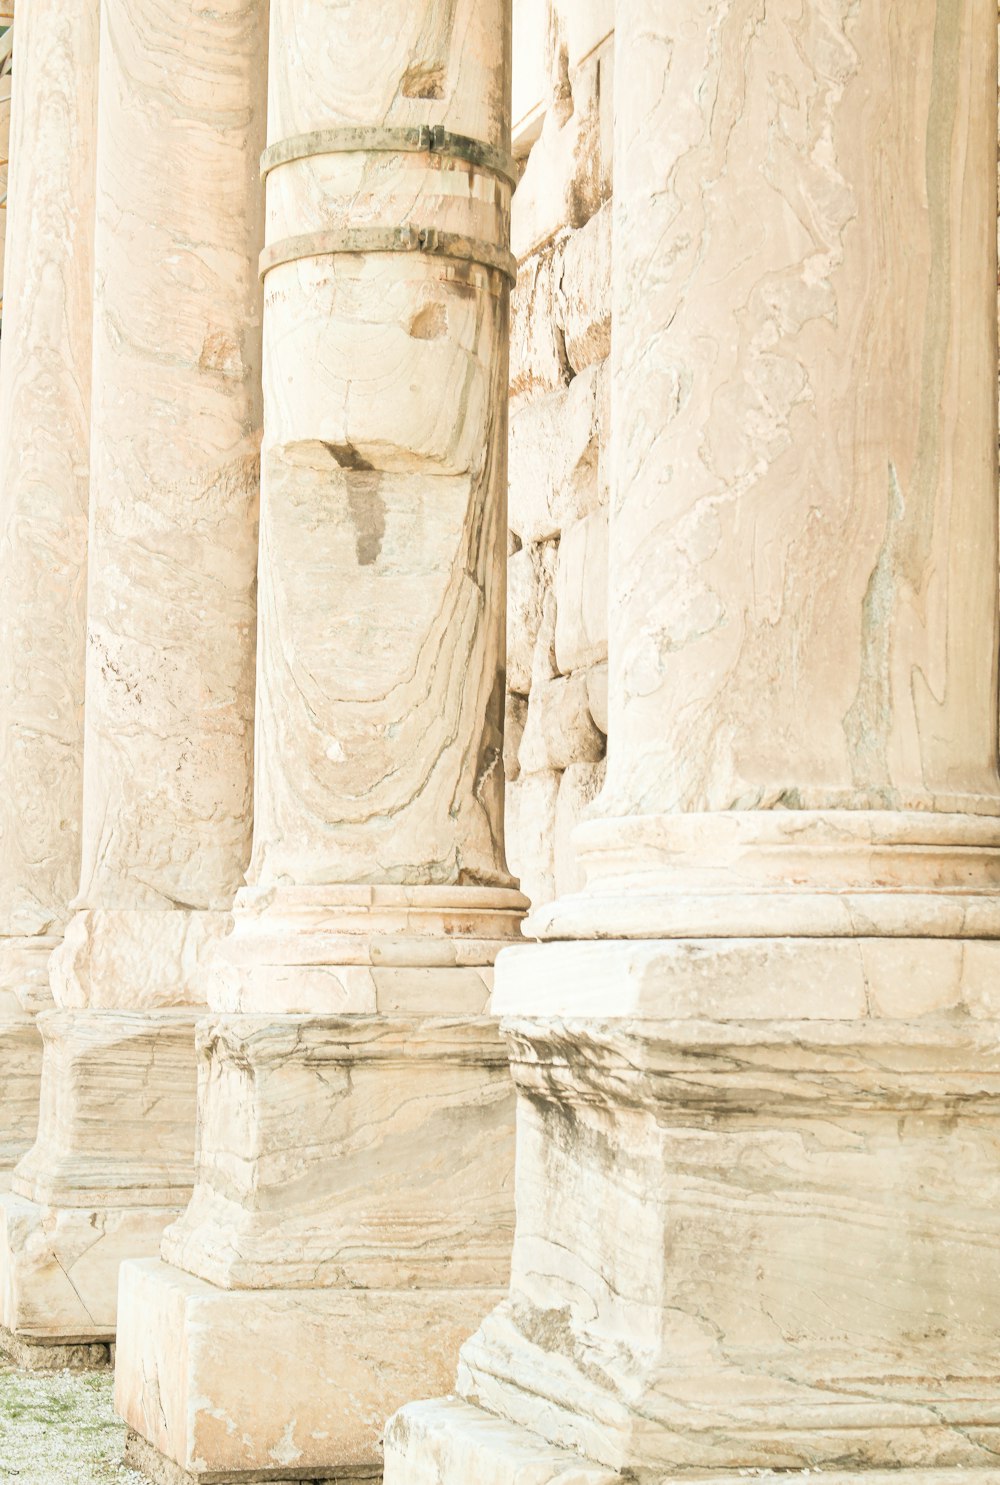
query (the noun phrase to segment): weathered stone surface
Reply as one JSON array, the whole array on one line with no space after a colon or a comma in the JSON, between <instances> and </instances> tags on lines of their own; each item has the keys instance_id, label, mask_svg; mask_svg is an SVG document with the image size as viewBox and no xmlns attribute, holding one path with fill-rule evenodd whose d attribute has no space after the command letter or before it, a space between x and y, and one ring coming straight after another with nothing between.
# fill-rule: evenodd
<instances>
[{"instance_id":1,"label":"weathered stone surface","mask_svg":"<svg viewBox=\"0 0 1000 1485\"><path fill-rule=\"evenodd\" d=\"M155 1207L51 1208L8 1194L0 1198L0 1271L2 1275L2 1324L20 1343L51 1346L51 1361L69 1364L74 1359L65 1352L83 1348L79 1361L93 1357L92 1346L111 1346L116 1332L119 1270L123 1259L156 1256L164 1227L174 1211Z\"/></svg>"},{"instance_id":2,"label":"weathered stone surface","mask_svg":"<svg viewBox=\"0 0 1000 1485\"><path fill-rule=\"evenodd\" d=\"M615 535L612 562L612 752L607 801L609 812L699 810L846 807L996 813L996 500L991 450L995 417L995 17L967 2L947 11L926 0L890 38L876 13L836 14L794 36L775 12L748 40L731 15L685 25L681 13L630 3L616 33L619 117L614 294ZM778 72L799 102L772 112ZM912 90L888 86L899 66L914 80ZM756 165L773 149L783 162L772 172ZM941 241L983 246L940 253Z\"/></svg>"},{"instance_id":3,"label":"weathered stone surface","mask_svg":"<svg viewBox=\"0 0 1000 1485\"><path fill-rule=\"evenodd\" d=\"M261 689L258 701L258 802L252 875L256 882L507 882L502 856L502 499L508 291L504 275L485 266L421 253L319 253L270 267L265 300L266 392L270 412L264 450L261 568ZM398 0L379 23L391 47L367 47L370 19L361 6L320 5L304 30L286 5L272 11L271 142L330 126L436 124L506 152L509 146L508 99L495 82L509 20L500 4L418 5ZM269 253L305 233L428 224L506 249L510 188L498 177L448 154L318 154L277 166L268 176Z\"/></svg>"},{"instance_id":4,"label":"weathered stone surface","mask_svg":"<svg viewBox=\"0 0 1000 1485\"><path fill-rule=\"evenodd\" d=\"M600 431L598 416L596 368L575 377L568 387L547 397L522 404L511 418L509 460L509 524L524 543L548 541L557 536L568 522L584 517L599 506L597 474Z\"/></svg>"},{"instance_id":5,"label":"weathered stone surface","mask_svg":"<svg viewBox=\"0 0 1000 1485\"><path fill-rule=\"evenodd\" d=\"M612 205L608 201L580 230L573 232L562 241L559 257L557 316L567 361L575 374L602 361L611 353L611 265Z\"/></svg>"},{"instance_id":6,"label":"weathered stone surface","mask_svg":"<svg viewBox=\"0 0 1000 1485\"><path fill-rule=\"evenodd\" d=\"M526 696L531 688L535 647L542 624L547 594L552 591L558 556L554 543L526 544L508 560L507 649L507 691ZM505 737L505 747L509 740Z\"/></svg>"},{"instance_id":7,"label":"weathered stone surface","mask_svg":"<svg viewBox=\"0 0 1000 1485\"><path fill-rule=\"evenodd\" d=\"M573 839L573 833L588 806L592 804L603 786L606 768L605 760L595 763L574 763L567 767L561 778L556 808L554 858L556 896L561 897L580 890L585 885L585 876Z\"/></svg>"},{"instance_id":8,"label":"weathered stone surface","mask_svg":"<svg viewBox=\"0 0 1000 1485\"><path fill-rule=\"evenodd\" d=\"M556 603L556 624L555 641L557 665L561 673L583 669L606 660L608 651L608 516L606 510L598 510L581 520L565 527L560 541L555 581Z\"/></svg>"},{"instance_id":9,"label":"weathered stone surface","mask_svg":"<svg viewBox=\"0 0 1000 1485\"><path fill-rule=\"evenodd\" d=\"M262 223L257 161L263 140L262 0L227 0L208 11L191 1L165 9L155 0L111 0L102 10L100 117L95 254L93 489L89 567L84 846L80 905L86 908L228 909L249 859L260 391L260 296L256 260Z\"/></svg>"},{"instance_id":10,"label":"weathered stone surface","mask_svg":"<svg viewBox=\"0 0 1000 1485\"><path fill-rule=\"evenodd\" d=\"M601 163L601 67L596 56L571 71L566 52L560 49L555 56L556 71L553 90L538 141L533 147L518 188L519 208L512 221L512 249L520 262L566 227L579 228L597 211L607 195L607 178Z\"/></svg>"},{"instance_id":11,"label":"weathered stone surface","mask_svg":"<svg viewBox=\"0 0 1000 1485\"><path fill-rule=\"evenodd\" d=\"M98 0L66 6L61 0L33 0L30 22L19 27L17 77L14 91L9 186L11 221L7 235L2 367L0 371L0 936L59 934L78 884L83 756L83 713L91 364L91 304Z\"/></svg>"},{"instance_id":12,"label":"weathered stone surface","mask_svg":"<svg viewBox=\"0 0 1000 1485\"><path fill-rule=\"evenodd\" d=\"M118 1412L156 1451L197 1478L275 1479L328 1477L330 1458L338 1460L337 1480L377 1476L382 1461L380 1440L386 1418L405 1400L445 1387L454 1372L459 1346L497 1295L481 1289L390 1291L331 1288L227 1292L158 1262L127 1264L123 1276L115 1399Z\"/></svg>"},{"instance_id":13,"label":"weathered stone surface","mask_svg":"<svg viewBox=\"0 0 1000 1485\"><path fill-rule=\"evenodd\" d=\"M443 1485L447 1482L462 1481L477 1485L619 1485L620 1475L586 1462L573 1453L548 1446L539 1436L490 1416L455 1397L410 1405L388 1423L385 1440L384 1485Z\"/></svg>"},{"instance_id":14,"label":"weathered stone surface","mask_svg":"<svg viewBox=\"0 0 1000 1485\"><path fill-rule=\"evenodd\" d=\"M608 664L604 663L593 666L586 672L588 705L592 717L599 730L606 735L609 729L608 706Z\"/></svg>"},{"instance_id":15,"label":"weathered stone surface","mask_svg":"<svg viewBox=\"0 0 1000 1485\"><path fill-rule=\"evenodd\" d=\"M510 393L513 407L521 400L535 398L566 387L573 376L566 350L564 332L559 322L557 297L563 260L557 245L529 257L519 265L517 281L511 297ZM516 192L511 212L516 216L520 208Z\"/></svg>"},{"instance_id":16,"label":"weathered stone surface","mask_svg":"<svg viewBox=\"0 0 1000 1485\"><path fill-rule=\"evenodd\" d=\"M555 769L541 772L522 773L515 784L509 786L509 815L511 831L510 864L520 883L521 890L534 906L551 901L555 895L555 828L560 775Z\"/></svg>"},{"instance_id":17,"label":"weathered stone surface","mask_svg":"<svg viewBox=\"0 0 1000 1485\"><path fill-rule=\"evenodd\" d=\"M522 773L530 774L549 769L562 770L577 762L596 762L604 756L605 739L594 724L589 711L587 681L585 673L577 673L534 684L529 700L527 721L519 755Z\"/></svg>"},{"instance_id":18,"label":"weathered stone surface","mask_svg":"<svg viewBox=\"0 0 1000 1485\"><path fill-rule=\"evenodd\" d=\"M524 697L508 691L505 710L504 739L504 765L505 775L508 785L518 779L520 771L518 754L527 718L527 701ZM509 856L509 827L505 824L505 837L508 842L508 858Z\"/></svg>"},{"instance_id":19,"label":"weathered stone surface","mask_svg":"<svg viewBox=\"0 0 1000 1485\"><path fill-rule=\"evenodd\" d=\"M493 1287L505 1281L512 1237L513 1105L505 1048L492 1018L369 1015L337 1017L240 1017L204 1022L198 1035L201 1073L199 1166L193 1199L182 1217L165 1235L162 1252L169 1263L227 1288L259 1289L340 1286L386 1289ZM447 971L439 973L441 1001L448 997Z\"/></svg>"},{"instance_id":20,"label":"weathered stone surface","mask_svg":"<svg viewBox=\"0 0 1000 1485\"><path fill-rule=\"evenodd\" d=\"M193 1179L194 1127L196 1088L193 1014L182 1010L154 1012L103 1012L50 1010L37 1017L45 1048L37 1139L13 1172L12 1189L17 1195L43 1205L90 1208L107 1206L178 1207L187 1199Z\"/></svg>"}]
</instances>

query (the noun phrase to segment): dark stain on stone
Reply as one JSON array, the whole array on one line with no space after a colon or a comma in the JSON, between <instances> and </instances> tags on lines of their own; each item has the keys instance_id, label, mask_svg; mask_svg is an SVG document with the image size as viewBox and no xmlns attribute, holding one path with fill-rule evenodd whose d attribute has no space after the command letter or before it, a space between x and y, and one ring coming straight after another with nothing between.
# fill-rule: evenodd
<instances>
[{"instance_id":1,"label":"dark stain on stone","mask_svg":"<svg viewBox=\"0 0 1000 1485\"><path fill-rule=\"evenodd\" d=\"M380 555L385 534L385 503L380 491L382 476L350 443L337 444L326 441L325 446L341 469L348 473L347 488L349 510L356 534L356 555L360 566L373 566Z\"/></svg>"}]
</instances>

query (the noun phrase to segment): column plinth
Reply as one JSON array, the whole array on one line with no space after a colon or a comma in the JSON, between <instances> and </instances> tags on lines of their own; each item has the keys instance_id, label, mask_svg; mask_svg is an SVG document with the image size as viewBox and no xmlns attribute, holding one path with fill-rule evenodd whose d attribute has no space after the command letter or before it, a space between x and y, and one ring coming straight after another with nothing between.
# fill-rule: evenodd
<instances>
[{"instance_id":1,"label":"column plinth","mask_svg":"<svg viewBox=\"0 0 1000 1485\"><path fill-rule=\"evenodd\" d=\"M970 3L858 8L778 3L752 18L721 4L617 0L616 21L608 775L578 839L586 887L530 915L527 944L499 956L495 989L518 1091L517 1221L510 1293L463 1349L454 1398L405 1408L387 1427L385 1485L556 1485L794 1469L869 1481L883 1471L940 1482L993 1465L1000 1390L994 1343L996 1253L998 876L995 198L996 20Z\"/></svg>"}]
</instances>

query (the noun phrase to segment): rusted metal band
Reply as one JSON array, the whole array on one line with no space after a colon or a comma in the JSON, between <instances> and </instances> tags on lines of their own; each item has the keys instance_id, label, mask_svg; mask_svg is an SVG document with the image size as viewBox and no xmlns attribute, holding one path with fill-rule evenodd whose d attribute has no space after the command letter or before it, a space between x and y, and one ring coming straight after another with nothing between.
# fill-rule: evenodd
<instances>
[{"instance_id":1,"label":"rusted metal band","mask_svg":"<svg viewBox=\"0 0 1000 1485\"><path fill-rule=\"evenodd\" d=\"M422 125L407 127L370 127L350 126L331 128L294 136L270 146L261 157L260 171L262 180L276 167L293 161L327 154L348 153L427 153L462 161L479 170L496 175L514 187L517 183L517 171L513 158L479 140L449 132L441 126Z\"/></svg>"},{"instance_id":2,"label":"rusted metal band","mask_svg":"<svg viewBox=\"0 0 1000 1485\"><path fill-rule=\"evenodd\" d=\"M458 234L442 232L432 228L403 227L399 228L363 228L315 232L287 238L265 247L260 257L260 274L262 278L272 269L282 264L307 258L343 254L360 254L398 252L419 253L469 262L501 273L513 284L516 280L517 269L516 258L506 249Z\"/></svg>"}]
</instances>

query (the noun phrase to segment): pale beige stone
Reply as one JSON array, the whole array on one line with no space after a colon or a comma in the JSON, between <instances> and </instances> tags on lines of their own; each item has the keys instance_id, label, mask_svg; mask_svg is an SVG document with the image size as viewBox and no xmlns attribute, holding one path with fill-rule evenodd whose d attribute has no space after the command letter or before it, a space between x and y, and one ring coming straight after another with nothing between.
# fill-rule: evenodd
<instances>
[{"instance_id":1,"label":"pale beige stone","mask_svg":"<svg viewBox=\"0 0 1000 1485\"><path fill-rule=\"evenodd\" d=\"M548 541L557 536L567 523L583 517L599 507L597 474L599 430L597 399L597 372L594 368L574 378L568 387L546 397L519 405L511 419L509 458L510 497L508 517L510 525L524 543Z\"/></svg>"},{"instance_id":2,"label":"pale beige stone","mask_svg":"<svg viewBox=\"0 0 1000 1485\"><path fill-rule=\"evenodd\" d=\"M38 1024L46 1044L37 1139L12 1174L13 1192L40 1205L91 1208L107 1206L181 1206L192 1186L196 1089L193 1015L187 1011L143 1012L51 1011L39 1015Z\"/></svg>"},{"instance_id":3,"label":"pale beige stone","mask_svg":"<svg viewBox=\"0 0 1000 1485\"><path fill-rule=\"evenodd\" d=\"M597 762L604 756L605 739L594 724L589 711L586 675L582 672L534 684L529 700L527 722L519 753L520 768L525 775L549 769L562 770L577 762Z\"/></svg>"},{"instance_id":4,"label":"pale beige stone","mask_svg":"<svg viewBox=\"0 0 1000 1485\"><path fill-rule=\"evenodd\" d=\"M996 666L997 572L994 301L996 33L992 11L931 1L893 9L771 3L753 21L727 5L618 0L615 31L616 121L608 783L575 836L588 885L531 916L525 933L549 941L505 951L497 965L494 1009L504 1014L518 1094L517 1223L510 1294L463 1349L456 1390L470 1409L408 1409L389 1425L388 1481L464 1485L467 1477L508 1485L534 1447L538 1485L560 1477L550 1449L571 1451L612 1478L656 1481L793 1471L851 1478L957 1479L993 1465L1000 1389L991 1305L998 1240L997 971L1000 953Z\"/></svg>"},{"instance_id":5,"label":"pale beige stone","mask_svg":"<svg viewBox=\"0 0 1000 1485\"><path fill-rule=\"evenodd\" d=\"M455 1397L413 1404L391 1419L385 1434L384 1485L440 1485L459 1480L480 1485L619 1485L620 1475L588 1463L568 1451L552 1448L537 1436L487 1414Z\"/></svg>"},{"instance_id":6,"label":"pale beige stone","mask_svg":"<svg viewBox=\"0 0 1000 1485\"><path fill-rule=\"evenodd\" d=\"M512 1235L513 1105L505 1048L493 1018L356 1015L345 1017L244 1017L204 1022L198 1034L202 1082L197 1183L191 1204L165 1235L162 1252L167 1262L225 1288L359 1287L379 1290L495 1286L506 1281Z\"/></svg>"},{"instance_id":7,"label":"pale beige stone","mask_svg":"<svg viewBox=\"0 0 1000 1485\"><path fill-rule=\"evenodd\" d=\"M557 564L558 552L554 543L531 543L524 546L508 560L507 645L507 690L526 697L531 689L535 647L542 624L547 594L552 591ZM505 749L509 743L505 733Z\"/></svg>"},{"instance_id":8,"label":"pale beige stone","mask_svg":"<svg viewBox=\"0 0 1000 1485\"><path fill-rule=\"evenodd\" d=\"M606 199L607 185L601 166L601 72L599 60L594 56L572 70L564 47L556 47L551 97L537 142L533 146L517 190L511 237L512 250L520 261L566 227L582 227Z\"/></svg>"},{"instance_id":9,"label":"pale beige stone","mask_svg":"<svg viewBox=\"0 0 1000 1485\"><path fill-rule=\"evenodd\" d=\"M612 205L608 201L581 229L570 234L561 245L557 313L567 361L575 374L603 360L611 353L611 291Z\"/></svg>"},{"instance_id":10,"label":"pale beige stone","mask_svg":"<svg viewBox=\"0 0 1000 1485\"><path fill-rule=\"evenodd\" d=\"M562 274L562 258L558 243L526 258L519 266L517 280L511 298L510 391L513 411L519 401L539 397L566 387L572 378L557 298Z\"/></svg>"},{"instance_id":11,"label":"pale beige stone","mask_svg":"<svg viewBox=\"0 0 1000 1485\"><path fill-rule=\"evenodd\" d=\"M111 0L102 10L101 87L95 258L93 489L89 567L84 843L80 907L98 909L228 909L249 858L260 393L260 297L256 262L261 206L257 161L263 133L262 2L226 0L208 12L191 3L165 9L154 0Z\"/></svg>"},{"instance_id":12,"label":"pale beige stone","mask_svg":"<svg viewBox=\"0 0 1000 1485\"><path fill-rule=\"evenodd\" d=\"M555 834L560 775L556 770L521 774L517 782L509 787L511 832L510 839L510 866L520 881L521 890L535 907L551 901L555 896Z\"/></svg>"},{"instance_id":13,"label":"pale beige stone","mask_svg":"<svg viewBox=\"0 0 1000 1485\"><path fill-rule=\"evenodd\" d=\"M118 1267L123 1257L152 1255L166 1222L181 1209L192 1187L196 1080L193 1007L204 1000L202 975L208 943L221 935L249 854L260 375L259 306L255 237L262 228L257 158L263 138L262 7L254 0L229 0L209 13L192 4L166 11L153 0L111 0L102 6L94 242L94 332L84 789L78 911L50 968L58 1010L39 1017L45 1041L38 1136L11 1176L20 1236L0 1253L4 1285L13 1295L7 1326L17 1333L38 1316L50 1341L103 1340L115 1321ZM84 84L93 88L96 52L86 63Z\"/></svg>"},{"instance_id":14,"label":"pale beige stone","mask_svg":"<svg viewBox=\"0 0 1000 1485\"><path fill-rule=\"evenodd\" d=\"M603 759L595 763L583 762L570 764L562 774L556 806L554 851L555 893L561 897L582 889L585 884L585 873L580 863L573 836L585 812L597 797L604 783L606 764Z\"/></svg>"},{"instance_id":15,"label":"pale beige stone","mask_svg":"<svg viewBox=\"0 0 1000 1485\"><path fill-rule=\"evenodd\" d=\"M593 666L587 670L587 686L588 706L595 724L601 732L607 735L609 728L608 703L608 664L604 663Z\"/></svg>"},{"instance_id":16,"label":"pale beige stone","mask_svg":"<svg viewBox=\"0 0 1000 1485\"><path fill-rule=\"evenodd\" d=\"M269 268L265 304L267 431L265 436L260 580L262 607L254 880L269 882L466 881L502 885L502 645L500 579L507 284L502 272L428 253L318 253ZM507 102L494 83L507 22L500 5L414 6L398 1L379 23L392 48L365 49L370 21L360 6L317 8L314 26L300 26L285 4L272 8L271 141L333 126L435 124L506 152L510 145ZM448 156L358 152L300 157L268 175L268 252L310 231L431 225L506 250L509 184Z\"/></svg>"},{"instance_id":17,"label":"pale beige stone","mask_svg":"<svg viewBox=\"0 0 1000 1485\"><path fill-rule=\"evenodd\" d=\"M153 1207L47 1207L10 1194L0 1199L0 1323L16 1342L32 1346L48 1343L53 1347L49 1364L67 1364L76 1346L94 1347L113 1343L116 1332L119 1270L125 1258L154 1257L172 1210ZM91 1351L84 1356L96 1360Z\"/></svg>"},{"instance_id":18,"label":"pale beige stone","mask_svg":"<svg viewBox=\"0 0 1000 1485\"><path fill-rule=\"evenodd\" d=\"M561 536L555 580L556 606L556 624L555 641L557 665L561 673L584 669L606 660L608 652L608 516L606 510L600 510L565 527Z\"/></svg>"},{"instance_id":19,"label":"pale beige stone","mask_svg":"<svg viewBox=\"0 0 1000 1485\"><path fill-rule=\"evenodd\" d=\"M98 12L96 0L67 7L55 0L36 0L18 28L17 80L11 101L11 31L0 42L0 124L16 158L8 170L6 137L2 149L0 233L6 235L6 258L1 267L6 293L0 373L0 1182L34 1138L43 1044L33 1025L34 1013L49 1000L46 962L65 923L79 876L83 741L85 587L89 446L94 151ZM12 208L10 230L5 232L8 200Z\"/></svg>"},{"instance_id":20,"label":"pale beige stone","mask_svg":"<svg viewBox=\"0 0 1000 1485\"><path fill-rule=\"evenodd\" d=\"M996 504L992 448L995 417L995 28L987 7L911 4L891 34L873 10L851 16L829 7L786 29L783 6L749 37L735 17L698 3L671 10L629 2L616 30L619 118L616 194L614 409L616 458L611 620L613 747L607 812L846 807L997 813ZM889 85L902 67L912 86Z\"/></svg>"},{"instance_id":21,"label":"pale beige stone","mask_svg":"<svg viewBox=\"0 0 1000 1485\"><path fill-rule=\"evenodd\" d=\"M425 1396L449 1384L460 1345L497 1295L481 1289L390 1291L326 1288L227 1292L157 1262L131 1263L124 1268L116 1373L116 1409L141 1438L130 1442L126 1458L137 1465L159 1463L147 1445L195 1477L248 1479L273 1478L328 1478L330 1459L338 1460L337 1479L376 1478L381 1464L380 1435L385 1418L406 1399Z\"/></svg>"},{"instance_id":22,"label":"pale beige stone","mask_svg":"<svg viewBox=\"0 0 1000 1485\"><path fill-rule=\"evenodd\" d=\"M516 781L520 771L517 756L527 719L527 699L512 692L508 692L505 709L504 738L504 765L505 775L508 785ZM509 831L509 825L505 824L505 837ZM509 810L505 815L505 822L509 820ZM508 863L510 858L509 839L508 841Z\"/></svg>"},{"instance_id":23,"label":"pale beige stone","mask_svg":"<svg viewBox=\"0 0 1000 1485\"><path fill-rule=\"evenodd\" d=\"M519 935L525 901L512 885L503 844L504 500L509 278L509 7L500 0L395 0L379 14L379 45L373 47L370 6L272 0L270 30L264 331L265 350L254 852L209 989L212 1008L231 1012L202 1025L198 1173L190 1206L164 1237L161 1266L125 1272L117 1392L145 1469L232 1478L287 1471L322 1479L375 1471L387 1412L450 1374L462 1334L489 1306L507 1276L512 1228L513 1107L506 1053L486 1004L496 952ZM479 164L447 136L465 136L494 154ZM232 1366L248 1330L255 1337L252 1365ZM442 129L410 140L366 130Z\"/></svg>"},{"instance_id":24,"label":"pale beige stone","mask_svg":"<svg viewBox=\"0 0 1000 1485\"><path fill-rule=\"evenodd\" d=\"M0 934L11 938L59 933L79 882L90 400L92 249L98 0L66 6L59 0L33 0L30 23L19 27L17 82L14 89L9 190L11 220L6 249L2 368L0 372Z\"/></svg>"}]
</instances>

